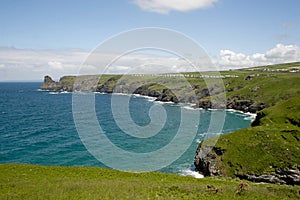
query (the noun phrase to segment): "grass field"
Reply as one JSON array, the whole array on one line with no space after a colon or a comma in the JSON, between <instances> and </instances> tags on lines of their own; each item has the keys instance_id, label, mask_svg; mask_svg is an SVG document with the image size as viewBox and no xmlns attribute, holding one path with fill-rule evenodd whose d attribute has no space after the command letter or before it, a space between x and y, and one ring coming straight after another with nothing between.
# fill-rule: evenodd
<instances>
[{"instance_id":1,"label":"grass field","mask_svg":"<svg viewBox=\"0 0 300 200\"><path fill-rule=\"evenodd\" d=\"M300 199L300 186L292 186L269 184L257 184L236 179L212 178L196 179L192 177L185 177L178 175L154 172L144 173L134 173L124 172L93 167L63 167L41 166L18 164L0 164L0 199L217 199L223 200L242 199L276 199L280 200L289 199Z\"/></svg>"}]
</instances>

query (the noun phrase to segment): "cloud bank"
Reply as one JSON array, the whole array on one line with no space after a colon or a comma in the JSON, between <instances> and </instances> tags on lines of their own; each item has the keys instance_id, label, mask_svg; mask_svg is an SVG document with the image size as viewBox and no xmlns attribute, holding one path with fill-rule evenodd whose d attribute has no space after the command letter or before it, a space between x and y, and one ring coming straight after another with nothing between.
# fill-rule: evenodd
<instances>
[{"instance_id":1,"label":"cloud bank","mask_svg":"<svg viewBox=\"0 0 300 200\"><path fill-rule=\"evenodd\" d=\"M88 52L77 50L29 50L10 48L0 48L0 81L19 80L23 81L32 80L42 80L44 75L48 74L54 76L52 77L58 78L63 75L70 74L76 74L78 70L81 63L84 59Z\"/></svg>"},{"instance_id":2,"label":"cloud bank","mask_svg":"<svg viewBox=\"0 0 300 200\"><path fill-rule=\"evenodd\" d=\"M227 69L231 68L232 69L258 66L275 64L279 63L283 63L300 61L300 51L299 47L295 45L290 45L278 44L273 48L264 53L256 53L251 55L247 55L242 53L237 53L233 51L229 50L221 50L220 53L220 58L214 60L214 63L220 67L222 69Z\"/></svg>"},{"instance_id":3,"label":"cloud bank","mask_svg":"<svg viewBox=\"0 0 300 200\"><path fill-rule=\"evenodd\" d=\"M167 14L171 11L176 11L185 12L193 10L206 8L211 6L219 0L132 0L133 3L137 5L142 9L147 11L154 12L161 14Z\"/></svg>"},{"instance_id":4,"label":"cloud bank","mask_svg":"<svg viewBox=\"0 0 300 200\"><path fill-rule=\"evenodd\" d=\"M38 80L42 82L44 75L49 75L58 80L61 76L66 75L87 74L103 73L101 72L118 74L135 73L170 73L195 71L193 67L189 65L186 61L180 58L170 55L147 54L147 52L140 52L129 54L121 57L107 68L105 64L112 56L111 52L106 54L98 52L93 52L93 59L89 59L88 64L84 60L88 57L89 52L77 49L65 50L27 50L11 48L0 48L0 81L10 81L23 80L21 81ZM281 63L300 61L300 50L298 46L292 45L277 44L275 47L263 53L256 53L251 55L247 55L243 53L239 53L229 50L221 50L220 55L212 60L216 67L220 70L224 70L260 66ZM117 57L117 54L112 55Z\"/></svg>"}]
</instances>

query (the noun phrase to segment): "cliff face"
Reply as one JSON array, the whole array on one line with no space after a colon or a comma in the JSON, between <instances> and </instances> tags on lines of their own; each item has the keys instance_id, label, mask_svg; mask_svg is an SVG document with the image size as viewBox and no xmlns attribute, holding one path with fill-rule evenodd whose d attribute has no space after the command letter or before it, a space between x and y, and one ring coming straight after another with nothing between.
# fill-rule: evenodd
<instances>
[{"instance_id":1,"label":"cliff face","mask_svg":"<svg viewBox=\"0 0 300 200\"><path fill-rule=\"evenodd\" d=\"M207 109L212 108L212 104L209 98L210 94L208 89L205 87L201 87L196 84L191 87L196 91L196 95L185 94L184 90L180 96L176 96L169 88L160 87L159 88L157 84L153 83L142 85L135 89L135 84L140 82L139 80L133 81L129 79L118 83L119 77L115 76L109 78L99 82L97 86L88 86L89 78L82 79L85 86L77 86L73 88L76 76L65 76L61 78L58 82L53 81L50 76L44 76L44 82L39 89L46 90L50 90L58 92L66 91L71 92L75 90L80 91L90 91L106 93L130 93L143 95L152 97L156 97L156 101L168 102L181 103L189 103L196 104L195 108L196 107ZM254 113L264 108L265 107L263 103L258 104L251 100L244 99L238 95L233 96L229 96L226 103L226 108L239 110L245 112L250 112ZM97 76L90 76L90 80L94 81L94 80L100 78ZM225 108L221 105L214 105L214 108Z\"/></svg>"}]
</instances>

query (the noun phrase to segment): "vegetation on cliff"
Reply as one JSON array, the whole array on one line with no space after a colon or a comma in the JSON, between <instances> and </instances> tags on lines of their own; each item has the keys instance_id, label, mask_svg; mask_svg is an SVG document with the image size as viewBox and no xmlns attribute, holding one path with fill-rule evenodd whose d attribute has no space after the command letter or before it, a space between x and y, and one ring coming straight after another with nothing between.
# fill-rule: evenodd
<instances>
[{"instance_id":1,"label":"vegetation on cliff","mask_svg":"<svg viewBox=\"0 0 300 200\"><path fill-rule=\"evenodd\" d=\"M266 108L258 112L255 120L249 128L237 131L236 132L220 136L216 144L206 158L200 158L200 150L205 146L205 142L199 145L195 159L196 168L200 171L208 175L217 175L243 178L254 181L287 184L300 184L300 87L300 73L287 72L285 67L291 67L291 64L271 66L267 71L263 68L255 68L250 72L264 70L263 74L264 78L258 81L253 81L260 78L254 75L248 85L244 85L236 94L230 91L228 95L239 95L244 98L249 96L249 99L265 104ZM258 89L253 92L253 88Z\"/></svg>"},{"instance_id":2,"label":"vegetation on cliff","mask_svg":"<svg viewBox=\"0 0 300 200\"><path fill-rule=\"evenodd\" d=\"M209 175L218 175L243 178L254 181L261 182L279 183L286 184L296 184L300 185L300 129L299 125L300 113L300 96L284 101L279 102L274 106L260 111L256 119L249 128L237 131L236 132L220 136L212 151L206 160L199 161L200 157L195 159L199 171L203 171ZM217 174L210 174L213 172Z\"/></svg>"},{"instance_id":3,"label":"vegetation on cliff","mask_svg":"<svg viewBox=\"0 0 300 200\"><path fill-rule=\"evenodd\" d=\"M179 175L154 172L142 173L131 173L94 167L62 167L42 166L11 164L0 164L0 199L92 199L218 199L222 200L243 199L299 199L300 186L283 186L271 184L258 184L234 179L214 178L196 179L192 177L184 177Z\"/></svg>"}]
</instances>

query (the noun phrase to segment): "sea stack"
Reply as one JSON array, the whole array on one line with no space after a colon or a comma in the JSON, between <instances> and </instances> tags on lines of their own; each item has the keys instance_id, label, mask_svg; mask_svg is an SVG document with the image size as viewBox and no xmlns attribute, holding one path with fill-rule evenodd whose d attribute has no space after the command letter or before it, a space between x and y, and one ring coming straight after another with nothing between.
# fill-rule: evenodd
<instances>
[{"instance_id":1,"label":"sea stack","mask_svg":"<svg viewBox=\"0 0 300 200\"><path fill-rule=\"evenodd\" d=\"M40 89L45 90L57 90L58 86L59 83L55 82L50 76L46 75L44 78L44 81L40 88Z\"/></svg>"}]
</instances>

